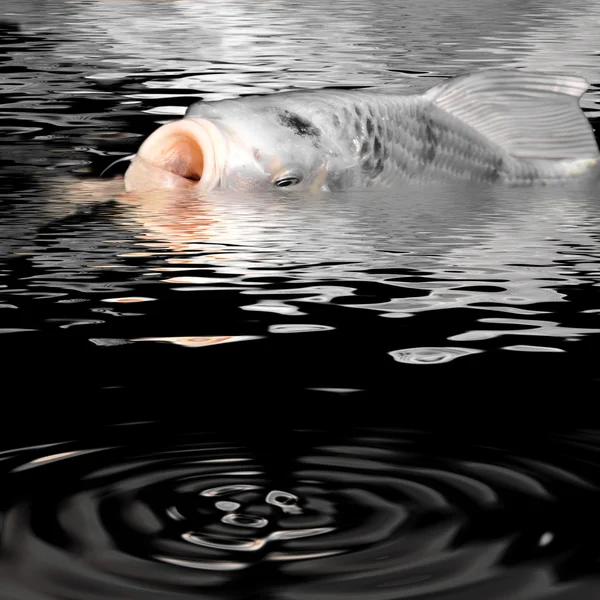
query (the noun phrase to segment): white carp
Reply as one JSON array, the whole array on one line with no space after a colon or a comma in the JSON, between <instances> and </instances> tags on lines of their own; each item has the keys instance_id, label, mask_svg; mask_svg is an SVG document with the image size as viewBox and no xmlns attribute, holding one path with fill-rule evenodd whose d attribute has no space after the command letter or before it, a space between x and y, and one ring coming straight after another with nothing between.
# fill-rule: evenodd
<instances>
[{"instance_id":1,"label":"white carp","mask_svg":"<svg viewBox=\"0 0 600 600\"><path fill-rule=\"evenodd\" d=\"M275 187L293 187L304 190L324 191L366 187L391 187L410 180L455 179L523 185L570 180L599 172L600 155L591 125L579 106L579 99L589 86L585 79L575 76L492 69L452 78L420 95L395 95L377 91L302 91L192 104L182 119L161 126L143 142L125 175L126 191L141 191L164 188L188 188L203 192L218 189L258 191Z\"/></svg>"}]
</instances>

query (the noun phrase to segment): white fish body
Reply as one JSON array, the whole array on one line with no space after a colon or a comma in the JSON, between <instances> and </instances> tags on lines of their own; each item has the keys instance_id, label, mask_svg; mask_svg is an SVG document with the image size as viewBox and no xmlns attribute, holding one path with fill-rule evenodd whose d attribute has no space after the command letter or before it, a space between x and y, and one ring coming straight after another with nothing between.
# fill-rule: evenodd
<instances>
[{"instance_id":1,"label":"white fish body","mask_svg":"<svg viewBox=\"0 0 600 600\"><path fill-rule=\"evenodd\" d=\"M275 187L293 187L316 191L366 187L390 187L405 181L449 179L516 184L562 181L597 173L600 156L591 125L579 106L579 99L589 85L581 77L492 69L458 77L436 86L422 95L393 95L380 92L327 90L283 93L214 102L199 102L189 108L184 118L160 127L143 143L125 175L125 185L128 192L162 188L228 189L254 191Z\"/></svg>"}]
</instances>

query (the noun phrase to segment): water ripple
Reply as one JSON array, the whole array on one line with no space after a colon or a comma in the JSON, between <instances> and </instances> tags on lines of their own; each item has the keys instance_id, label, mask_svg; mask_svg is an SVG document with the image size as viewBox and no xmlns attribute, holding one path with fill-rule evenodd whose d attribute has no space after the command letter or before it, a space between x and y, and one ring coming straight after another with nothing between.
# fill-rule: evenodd
<instances>
[{"instance_id":1,"label":"water ripple","mask_svg":"<svg viewBox=\"0 0 600 600\"><path fill-rule=\"evenodd\" d=\"M468 348L452 347L444 347L432 348L423 347L419 348L411 348L396 350L389 353L396 361L408 364L437 364L446 363L461 357L480 353L482 350Z\"/></svg>"},{"instance_id":2,"label":"water ripple","mask_svg":"<svg viewBox=\"0 0 600 600\"><path fill-rule=\"evenodd\" d=\"M111 446L62 443L4 451L0 456L0 469L5 496L2 511L0 582L11 600L33 598L55 599L69 597L78 589L78 598L162 599L198 597L231 598L251 584L256 592L275 598L325 597L380 598L448 597L573 598L595 597L598 582L591 578L597 558L595 515L598 498L598 469L588 459L599 451L598 437L581 433L576 436L540 436L530 451L513 441L512 445L455 443L445 438L443 454L431 436L413 431L367 430L350 434L294 432L274 463L258 458L251 446L240 446L212 434L180 434L171 441L159 442L156 425L133 425L104 432ZM232 471L229 464L244 463L244 469ZM127 443L135 431L137 445Z\"/></svg>"}]
</instances>

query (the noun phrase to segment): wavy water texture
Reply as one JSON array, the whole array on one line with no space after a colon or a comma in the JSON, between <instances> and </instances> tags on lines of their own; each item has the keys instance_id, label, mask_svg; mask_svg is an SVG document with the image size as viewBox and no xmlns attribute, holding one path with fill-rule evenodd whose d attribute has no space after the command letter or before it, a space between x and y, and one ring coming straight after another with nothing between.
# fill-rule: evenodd
<instances>
[{"instance_id":1,"label":"wavy water texture","mask_svg":"<svg viewBox=\"0 0 600 600\"><path fill-rule=\"evenodd\" d=\"M298 430L279 443L277 459L264 451L266 447L230 441L214 434L167 433L160 424L115 426L96 436L97 445L68 442L3 451L0 455L3 488L0 579L5 600L114 599L230 598L257 594L275 599L340 598L592 598L598 593L595 513L598 500L598 433L582 431L573 436L539 435L534 450L513 439L509 447L456 441L407 430L366 430L343 434Z\"/></svg>"},{"instance_id":2,"label":"wavy water texture","mask_svg":"<svg viewBox=\"0 0 600 600\"><path fill-rule=\"evenodd\" d=\"M305 333L322 339L360 327L362 318L372 329L371 339L384 330L388 333L376 346L383 362L389 354L399 362L433 364L501 350L577 351L572 342L597 339L600 328L595 300L582 294L598 286L600 212L585 190L523 190L456 186L404 187L401 196L375 192L302 198L278 194L264 197L217 194L203 199L160 192L156 205L146 196L118 196L110 203L92 204L109 190L102 184L88 186L89 201L66 218L55 217L81 199L81 186L59 186L60 199L39 207L34 221L31 206L2 225L13 256L8 266L21 263L19 278L5 271L6 287L0 291L6 310L3 326L29 328L33 323L19 310L33 299L47 299L37 326L49 333L79 325L82 338L100 346L162 341L192 347L266 338L275 346L285 333ZM444 320L443 329L429 335L429 343L411 345L426 316ZM10 241L10 232L26 228L30 232ZM343 311L353 322L338 320ZM151 315L161 313L159 327ZM231 307L219 305L227 297ZM438 214L442 202L446 212Z\"/></svg>"},{"instance_id":3,"label":"wavy water texture","mask_svg":"<svg viewBox=\"0 0 600 600\"><path fill-rule=\"evenodd\" d=\"M536 422L555 409L566 420L579 397L591 405L598 392L600 217L597 189L580 186L529 189L452 185L306 197L291 192L239 197L222 194L200 197L170 192L126 196L120 176L130 155L156 126L181 115L191 102L299 89L366 87L418 93L454 75L489 66L564 72L587 77L592 84L581 105L597 129L600 10L597 2L480 1L475 9L472 2L274 0L264 3L236 0L2 0L0 23L0 359L3 404L0 461L0 600L159 600L267 598L271 600L514 599L588 600L598 597L598 432L545 436L528 430L526 443L514 432L531 408ZM332 412L336 425L346 418L364 424L372 417L407 424L410 411L423 406L429 424L443 409L454 416L437 435L405 430L313 431ZM114 427L88 435L87 425L151 419L156 414L179 417L193 433L156 424ZM503 417L512 424L499 438L482 435L471 440L452 426L469 421L470 432ZM302 416L310 422L311 431L284 430ZM479 403L468 408L461 402L471 390ZM227 435L208 434L215 421ZM234 434L231 424L242 420L242 434ZM528 399L513 412L509 401ZM579 393L582 382L595 393Z\"/></svg>"}]
</instances>

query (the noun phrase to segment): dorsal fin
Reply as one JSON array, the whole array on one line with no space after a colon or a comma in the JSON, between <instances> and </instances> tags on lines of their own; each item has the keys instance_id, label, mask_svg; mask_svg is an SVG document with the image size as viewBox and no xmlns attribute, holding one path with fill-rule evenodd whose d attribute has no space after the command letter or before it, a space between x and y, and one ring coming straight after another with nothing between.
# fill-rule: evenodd
<instances>
[{"instance_id":1,"label":"dorsal fin","mask_svg":"<svg viewBox=\"0 0 600 600\"><path fill-rule=\"evenodd\" d=\"M516 158L564 159L595 158L599 153L591 125L579 106L579 99L588 87L587 81L581 77L499 69L492 69L454 78L429 90L423 95L436 106L472 127Z\"/></svg>"}]
</instances>

